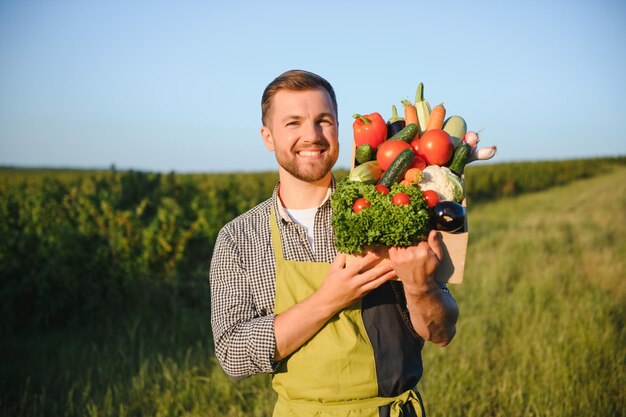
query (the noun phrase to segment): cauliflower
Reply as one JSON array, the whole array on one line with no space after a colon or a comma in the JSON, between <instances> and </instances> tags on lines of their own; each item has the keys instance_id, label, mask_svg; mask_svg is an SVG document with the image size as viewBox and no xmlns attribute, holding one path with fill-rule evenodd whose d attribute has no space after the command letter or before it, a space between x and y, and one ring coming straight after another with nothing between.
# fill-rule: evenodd
<instances>
[{"instance_id":1,"label":"cauliflower","mask_svg":"<svg viewBox=\"0 0 626 417\"><path fill-rule=\"evenodd\" d=\"M430 165L423 170L423 177L419 184L421 191L432 190L438 193L440 201L451 201L462 202L464 195L464 188L463 181L450 170L449 168L435 165Z\"/></svg>"}]
</instances>

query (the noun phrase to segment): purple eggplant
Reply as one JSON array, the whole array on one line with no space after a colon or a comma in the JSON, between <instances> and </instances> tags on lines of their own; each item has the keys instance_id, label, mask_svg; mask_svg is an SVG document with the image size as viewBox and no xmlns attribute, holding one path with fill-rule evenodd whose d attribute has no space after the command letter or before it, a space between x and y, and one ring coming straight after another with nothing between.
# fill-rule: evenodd
<instances>
[{"instance_id":1,"label":"purple eggplant","mask_svg":"<svg viewBox=\"0 0 626 417\"><path fill-rule=\"evenodd\" d=\"M454 232L464 227L466 216L466 209L460 204L453 201L443 201L436 204L433 208L433 212L435 224L435 229L443 231Z\"/></svg>"}]
</instances>

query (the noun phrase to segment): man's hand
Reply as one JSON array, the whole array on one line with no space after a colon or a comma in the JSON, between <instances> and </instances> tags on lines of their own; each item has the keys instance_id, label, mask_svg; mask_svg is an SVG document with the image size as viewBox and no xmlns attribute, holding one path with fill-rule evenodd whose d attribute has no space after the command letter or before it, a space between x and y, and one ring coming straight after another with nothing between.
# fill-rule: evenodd
<instances>
[{"instance_id":1,"label":"man's hand","mask_svg":"<svg viewBox=\"0 0 626 417\"><path fill-rule=\"evenodd\" d=\"M318 332L325 323L337 313L385 282L395 277L395 273L389 262L381 262L380 254L370 253L345 268L346 254L338 254L331 265L328 275L319 289L309 297L293 306L275 317L274 326L276 344L275 361L283 359L300 347Z\"/></svg>"},{"instance_id":2,"label":"man's hand","mask_svg":"<svg viewBox=\"0 0 626 417\"><path fill-rule=\"evenodd\" d=\"M407 247L393 247L389 248L389 256L397 275L402 281L406 291L415 292L426 292L432 289L440 288L434 279L434 273L443 258L443 253L441 245L441 235L433 229L429 235L427 241L420 242L418 245Z\"/></svg>"},{"instance_id":3,"label":"man's hand","mask_svg":"<svg viewBox=\"0 0 626 417\"><path fill-rule=\"evenodd\" d=\"M395 277L395 273L390 262L380 262L384 260L378 252L371 251L364 256L359 258L348 266L345 266L346 262L346 255L341 253L337 255L330 267L329 274L316 295L320 297L330 308L333 315L389 280Z\"/></svg>"},{"instance_id":4,"label":"man's hand","mask_svg":"<svg viewBox=\"0 0 626 417\"><path fill-rule=\"evenodd\" d=\"M459 311L456 303L450 294L443 291L435 280L434 273L442 260L443 254L440 234L434 230L428 235L428 240L412 247L400 248L393 247L389 249L390 259L398 276L402 281L412 324L418 334L425 339L441 346L447 345L455 335Z\"/></svg>"}]
</instances>

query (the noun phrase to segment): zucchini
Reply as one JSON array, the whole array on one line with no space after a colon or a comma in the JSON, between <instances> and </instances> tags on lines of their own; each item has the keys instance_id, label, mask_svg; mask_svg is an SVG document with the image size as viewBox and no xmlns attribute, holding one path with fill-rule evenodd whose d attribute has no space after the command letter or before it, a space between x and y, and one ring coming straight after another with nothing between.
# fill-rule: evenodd
<instances>
[{"instance_id":1,"label":"zucchini","mask_svg":"<svg viewBox=\"0 0 626 417\"><path fill-rule=\"evenodd\" d=\"M455 149L449 169L460 177L463 174L464 168L468 162L471 154L471 147L467 143L463 142Z\"/></svg>"},{"instance_id":2,"label":"zucchini","mask_svg":"<svg viewBox=\"0 0 626 417\"><path fill-rule=\"evenodd\" d=\"M467 131L467 125L465 121L462 117L457 115L453 115L446 120L443 125L443 130L447 132L450 136L454 144L455 148L460 145Z\"/></svg>"},{"instance_id":3,"label":"zucchini","mask_svg":"<svg viewBox=\"0 0 626 417\"><path fill-rule=\"evenodd\" d=\"M418 127L416 123L412 123L407 125L397 133L387 140L400 140L405 142L409 144L418 133Z\"/></svg>"},{"instance_id":4,"label":"zucchini","mask_svg":"<svg viewBox=\"0 0 626 417\"><path fill-rule=\"evenodd\" d=\"M402 177L409 167L413 161L415 156L413 149L405 149L397 155L387 170L383 174L377 184L383 184L389 188Z\"/></svg>"},{"instance_id":5,"label":"zucchini","mask_svg":"<svg viewBox=\"0 0 626 417\"><path fill-rule=\"evenodd\" d=\"M372 146L369 144L364 144L359 146L358 146L355 151L355 158L358 163L358 164L362 164L366 162L371 161L373 158L374 152Z\"/></svg>"}]
</instances>

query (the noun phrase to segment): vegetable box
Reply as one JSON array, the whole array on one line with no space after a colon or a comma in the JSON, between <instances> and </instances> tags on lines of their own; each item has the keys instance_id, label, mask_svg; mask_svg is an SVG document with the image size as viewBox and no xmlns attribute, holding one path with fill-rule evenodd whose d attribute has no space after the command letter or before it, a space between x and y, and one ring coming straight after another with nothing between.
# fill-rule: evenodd
<instances>
[{"instance_id":1,"label":"vegetable box","mask_svg":"<svg viewBox=\"0 0 626 417\"><path fill-rule=\"evenodd\" d=\"M464 272L468 241L469 231L466 217L463 228L453 233L444 231L440 232L442 236L443 250L443 258L441 263L435 274L435 278L438 282L452 284L461 284L464 279ZM353 145L352 152L352 160L351 171L355 168L356 161L355 158L356 146ZM354 260L355 256L348 256L347 264L349 264ZM461 204L466 208L466 200L464 199Z\"/></svg>"},{"instance_id":2,"label":"vegetable box","mask_svg":"<svg viewBox=\"0 0 626 417\"><path fill-rule=\"evenodd\" d=\"M336 248L349 255L348 263L375 247L384 256L388 247L407 247L427 238L432 229L438 230L442 235L443 259L435 275L436 280L443 283L457 284L463 281L469 232L468 228L464 178L464 167L473 161L490 159L496 152L496 146L478 148L478 133L467 129L467 122L459 114L446 117L447 110L442 103L432 108L424 96L423 84L419 83L414 103L403 99L404 118L399 116L396 106L392 106L392 115L387 121L377 112L354 114L352 160L349 176L339 182L331 198L333 213L332 223Z\"/></svg>"}]
</instances>

